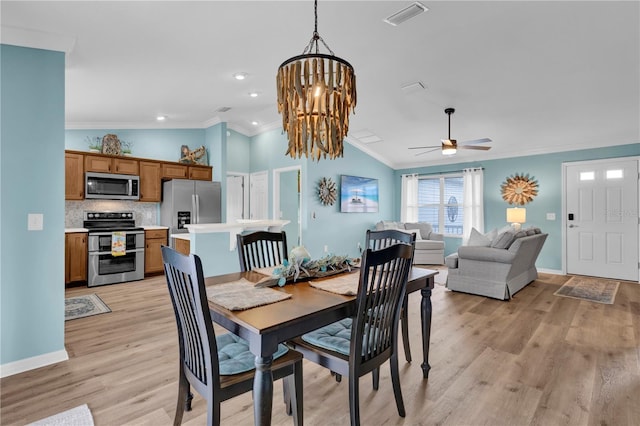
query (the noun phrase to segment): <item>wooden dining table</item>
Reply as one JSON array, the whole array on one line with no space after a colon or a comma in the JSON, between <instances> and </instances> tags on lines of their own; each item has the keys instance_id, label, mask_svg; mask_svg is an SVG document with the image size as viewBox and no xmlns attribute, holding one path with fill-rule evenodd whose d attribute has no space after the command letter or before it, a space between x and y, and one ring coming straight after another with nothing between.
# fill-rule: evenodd
<instances>
[{"instance_id":1,"label":"wooden dining table","mask_svg":"<svg viewBox=\"0 0 640 426\"><path fill-rule=\"evenodd\" d=\"M356 297L337 294L311 287L308 282L301 281L273 289L291 294L290 298L279 302L238 311L231 311L209 300L209 307L213 321L233 333L247 340L251 351L255 356L255 372L253 393L254 407L254 421L256 425L270 425L273 399L273 378L271 370L273 355L276 351L278 344L344 318L351 316L355 313ZM412 267L407 286L407 294L420 290L422 295L421 306L421 316L423 360L421 365L424 379L428 377L430 367L428 361L432 311L431 294L434 287L434 277L438 272L434 270ZM205 283L207 287L235 281L244 278L253 282L259 282L265 275L250 271L207 277Z\"/></svg>"}]
</instances>

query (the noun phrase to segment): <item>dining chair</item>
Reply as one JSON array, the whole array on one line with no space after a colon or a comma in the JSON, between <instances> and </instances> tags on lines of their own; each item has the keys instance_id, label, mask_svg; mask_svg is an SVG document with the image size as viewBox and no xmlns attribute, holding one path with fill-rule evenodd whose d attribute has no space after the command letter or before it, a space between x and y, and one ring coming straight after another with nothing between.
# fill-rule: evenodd
<instances>
[{"instance_id":1,"label":"dining chair","mask_svg":"<svg viewBox=\"0 0 640 426\"><path fill-rule=\"evenodd\" d=\"M248 342L231 333L216 336L208 305L201 260L197 255L186 256L166 246L161 246L165 275L177 323L180 361L179 376L179 390L174 425L181 425L184 410L191 411L192 387L207 401L207 425L220 425L220 403L224 401L253 389L254 367L255 356L249 351ZM290 401L285 401L287 412L292 411L295 425L303 425L302 386L302 355L280 344L272 364L273 380L283 379L288 390Z\"/></svg>"},{"instance_id":2,"label":"dining chair","mask_svg":"<svg viewBox=\"0 0 640 426\"><path fill-rule=\"evenodd\" d=\"M411 244L415 253L415 242L416 234L411 232L404 232L397 230L390 229L375 231L367 230L366 237L365 247L374 250L378 250L389 246L393 244L400 243ZM407 362L411 362L412 358L410 348L408 326L408 296L405 294L400 314L401 328L405 358ZM374 372L374 388L376 385L376 377L377 372ZM413 252L412 259L413 261Z\"/></svg>"},{"instance_id":3,"label":"dining chair","mask_svg":"<svg viewBox=\"0 0 640 426\"><path fill-rule=\"evenodd\" d=\"M237 246L241 271L243 272L258 268L272 267L282 264L288 257L288 253L286 239L286 234L284 231L278 232L256 231L237 235Z\"/></svg>"},{"instance_id":4,"label":"dining chair","mask_svg":"<svg viewBox=\"0 0 640 426\"><path fill-rule=\"evenodd\" d=\"M399 243L377 251L367 249L364 254L360 272L358 290L356 298L357 306L355 315L303 335L288 342L296 351L301 352L306 359L348 378L349 388L350 422L352 426L359 425L359 378L377 369L389 359L392 383L397 409L400 416L404 417L405 413L400 384L397 354L397 335L401 302L405 294L413 250L410 245Z\"/></svg>"}]
</instances>

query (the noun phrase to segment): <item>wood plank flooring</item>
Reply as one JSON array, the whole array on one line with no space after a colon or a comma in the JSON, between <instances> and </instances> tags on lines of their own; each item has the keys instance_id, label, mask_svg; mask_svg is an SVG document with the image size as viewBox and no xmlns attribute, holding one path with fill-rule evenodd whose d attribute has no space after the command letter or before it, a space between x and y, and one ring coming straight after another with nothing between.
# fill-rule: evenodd
<instances>
[{"instance_id":1,"label":"wood plank flooring","mask_svg":"<svg viewBox=\"0 0 640 426\"><path fill-rule=\"evenodd\" d=\"M605 305L552 295L569 277L541 273L540 278L521 291L509 302L452 292L437 284L433 294L433 323L430 358L432 368L428 380L422 380L420 362L419 292L411 295L409 314L413 363L407 364L401 352L400 374L407 416L400 419L395 408L388 367L381 370L380 390L373 392L369 375L361 379L361 416L363 425L640 425L640 284L621 282L614 305ZM66 322L66 347L71 360L1 379L0 425L22 425L86 403L90 407L96 425L172 425L177 394L178 350L174 318L164 278L160 276L142 281L89 289L85 287L67 289L67 297L95 292L110 306L111 313ZM349 425L347 381L336 383L326 370L304 361L304 412L306 425ZM252 399L249 393L222 404L222 424L253 425ZM284 414L281 384L274 385L273 425L292 425L292 419ZM206 420L206 404L196 395L192 412L185 413L184 425L203 425Z\"/></svg>"}]
</instances>

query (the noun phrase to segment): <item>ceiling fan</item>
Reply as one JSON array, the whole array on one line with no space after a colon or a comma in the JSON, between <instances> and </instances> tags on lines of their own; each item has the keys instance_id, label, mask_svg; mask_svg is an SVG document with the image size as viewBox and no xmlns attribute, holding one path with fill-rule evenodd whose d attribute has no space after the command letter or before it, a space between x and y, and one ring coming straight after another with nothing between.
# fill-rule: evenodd
<instances>
[{"instance_id":1,"label":"ceiling fan","mask_svg":"<svg viewBox=\"0 0 640 426\"><path fill-rule=\"evenodd\" d=\"M411 147L408 149L428 149L415 155L418 156L441 149L443 155L452 155L456 153L458 149L488 150L492 147L484 146L477 146L477 144L491 142L491 139L487 138L477 139L458 143L455 139L451 139L450 133L451 123L451 115L455 112L455 108L447 108L443 111L448 115L448 127L449 131L448 135L448 139L442 140L441 146L429 146Z\"/></svg>"}]
</instances>

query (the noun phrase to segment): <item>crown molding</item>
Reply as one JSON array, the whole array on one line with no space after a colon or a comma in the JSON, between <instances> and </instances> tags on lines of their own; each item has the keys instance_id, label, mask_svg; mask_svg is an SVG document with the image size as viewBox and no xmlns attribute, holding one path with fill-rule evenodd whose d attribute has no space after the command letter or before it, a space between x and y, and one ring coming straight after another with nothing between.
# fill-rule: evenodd
<instances>
[{"instance_id":1,"label":"crown molding","mask_svg":"<svg viewBox=\"0 0 640 426\"><path fill-rule=\"evenodd\" d=\"M0 43L15 46L63 52L68 55L76 45L76 38L68 35L51 33L9 26L0 26Z\"/></svg>"}]
</instances>

